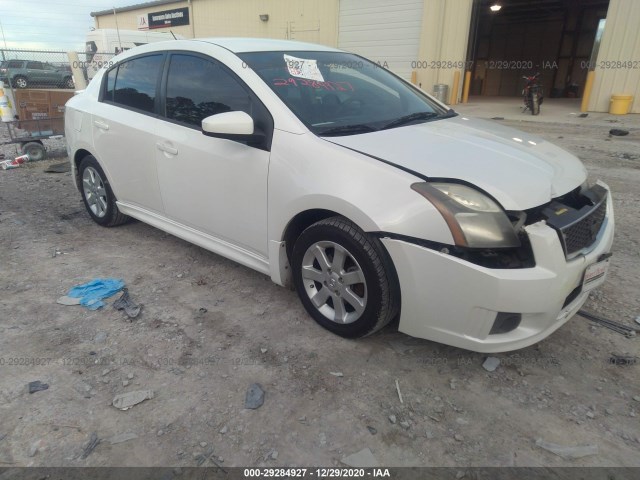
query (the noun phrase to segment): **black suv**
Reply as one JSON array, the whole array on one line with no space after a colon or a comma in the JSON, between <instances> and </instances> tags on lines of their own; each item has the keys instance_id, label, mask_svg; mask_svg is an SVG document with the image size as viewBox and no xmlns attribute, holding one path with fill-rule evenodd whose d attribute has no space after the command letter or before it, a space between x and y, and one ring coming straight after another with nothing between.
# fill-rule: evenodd
<instances>
[{"instance_id":1,"label":"black suv","mask_svg":"<svg viewBox=\"0 0 640 480\"><path fill-rule=\"evenodd\" d=\"M25 88L35 85L47 85L70 89L75 88L72 73L69 66L58 66L38 61L24 60L5 60L0 65L0 80L4 82L11 81L11 85L15 88Z\"/></svg>"}]
</instances>

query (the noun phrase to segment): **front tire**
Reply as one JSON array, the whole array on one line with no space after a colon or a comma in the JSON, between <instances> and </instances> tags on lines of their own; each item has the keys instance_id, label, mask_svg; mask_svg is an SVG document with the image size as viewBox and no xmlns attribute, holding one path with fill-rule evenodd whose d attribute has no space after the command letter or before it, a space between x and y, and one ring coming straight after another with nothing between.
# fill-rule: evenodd
<instances>
[{"instance_id":1,"label":"front tire","mask_svg":"<svg viewBox=\"0 0 640 480\"><path fill-rule=\"evenodd\" d=\"M332 217L313 224L303 232L295 243L292 254L293 279L298 294L306 310L319 325L345 338L357 338L367 336L388 324L398 314L400 292L395 271L379 240L369 236L353 223L343 217Z\"/></svg>"},{"instance_id":2,"label":"front tire","mask_svg":"<svg viewBox=\"0 0 640 480\"><path fill-rule=\"evenodd\" d=\"M87 210L92 219L99 225L107 227L114 227L125 223L129 220L128 216L121 213L118 208L116 202L116 198L108 182L107 178L95 157L89 155L84 158L80 164L79 171L81 183L81 191L84 203Z\"/></svg>"}]
</instances>

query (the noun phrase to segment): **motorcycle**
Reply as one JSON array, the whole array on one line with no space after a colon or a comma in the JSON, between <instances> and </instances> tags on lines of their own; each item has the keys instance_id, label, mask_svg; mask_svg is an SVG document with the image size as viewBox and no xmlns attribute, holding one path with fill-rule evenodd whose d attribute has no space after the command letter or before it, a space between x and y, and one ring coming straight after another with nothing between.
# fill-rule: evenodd
<instances>
[{"instance_id":1,"label":"motorcycle","mask_svg":"<svg viewBox=\"0 0 640 480\"><path fill-rule=\"evenodd\" d=\"M530 110L532 115L538 115L540 112L540 106L543 101L543 87L538 83L538 79L541 73L537 73L532 76L523 76L525 83L522 93L524 101L524 107L523 112Z\"/></svg>"}]
</instances>

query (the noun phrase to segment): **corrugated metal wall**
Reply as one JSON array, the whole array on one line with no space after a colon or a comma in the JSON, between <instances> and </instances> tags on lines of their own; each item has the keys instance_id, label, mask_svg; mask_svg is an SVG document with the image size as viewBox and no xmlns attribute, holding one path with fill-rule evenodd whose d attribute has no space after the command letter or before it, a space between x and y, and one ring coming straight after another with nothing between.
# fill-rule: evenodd
<instances>
[{"instance_id":1,"label":"corrugated metal wall","mask_svg":"<svg viewBox=\"0 0 640 480\"><path fill-rule=\"evenodd\" d=\"M246 37L259 37L289 39L323 44L336 47L337 45L338 0L241 0L192 0L191 20L195 37L227 36ZM118 18L119 28L135 30L138 15L156 11L168 10L175 7L185 7L187 2L173 4L119 13ZM115 28L115 20L112 14L97 18L97 28ZM191 38L191 26L179 26L171 30L182 35ZM259 14L269 14L268 22L260 20Z\"/></svg>"},{"instance_id":2,"label":"corrugated metal wall","mask_svg":"<svg viewBox=\"0 0 640 480\"><path fill-rule=\"evenodd\" d=\"M422 36L419 51L419 64L417 64L417 79L423 90L432 93L434 84L448 84L451 93L455 70L459 70L461 74L458 91L461 95L464 72L462 68L432 68L432 62L465 62L473 0L425 0L422 22Z\"/></svg>"},{"instance_id":3,"label":"corrugated metal wall","mask_svg":"<svg viewBox=\"0 0 640 480\"><path fill-rule=\"evenodd\" d=\"M594 84L589 103L588 110L592 111L605 112L609 110L610 96L614 94L629 94L634 96L631 112L640 114L640 0L610 0L605 27L598 55Z\"/></svg>"}]
</instances>

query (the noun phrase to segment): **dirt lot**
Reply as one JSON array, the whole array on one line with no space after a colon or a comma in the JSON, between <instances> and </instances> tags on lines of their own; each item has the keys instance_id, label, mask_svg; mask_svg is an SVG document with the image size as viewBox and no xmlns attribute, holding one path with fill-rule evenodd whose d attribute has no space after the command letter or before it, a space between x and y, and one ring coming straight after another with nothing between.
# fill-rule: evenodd
<instances>
[{"instance_id":1,"label":"dirt lot","mask_svg":"<svg viewBox=\"0 0 640 480\"><path fill-rule=\"evenodd\" d=\"M639 365L615 366L608 361L611 354L639 355L639 337L629 339L577 316L544 342L516 353L496 355L504 362L491 374L481 367L486 356L404 336L392 326L364 340L347 341L322 330L305 313L293 292L274 285L267 277L136 221L115 229L102 229L89 219L68 174L43 173L50 160L0 174L0 466L198 465L199 454L213 452L212 459L224 466L338 465L345 456L368 447L383 466L640 466ZM640 173L640 130L626 137L607 137L609 127L531 123L517 125L564 146L583 158L593 176L602 178L613 188L617 220L615 251L608 281L591 299L586 307L631 325L640 313L640 220L638 216ZM55 304L71 287L98 277L123 278L135 300L145 305L141 316L131 323L110 306L93 312L81 307ZM566 446L597 446L597 453L568 461L535 445L538 439ZM110 405L116 394L141 389L152 389L156 396L123 412ZM267 393L262 407L254 411L243 408L247 387L257 381ZM47 383L50 389L29 394L26 385L35 379ZM83 450L94 431L101 443L83 459ZM114 435L133 433L137 438L112 444ZM396 378L404 400L401 404L396 391Z\"/></svg>"}]
</instances>

